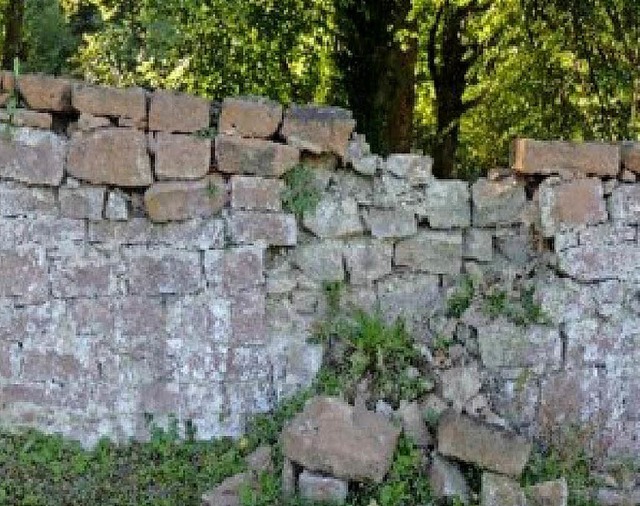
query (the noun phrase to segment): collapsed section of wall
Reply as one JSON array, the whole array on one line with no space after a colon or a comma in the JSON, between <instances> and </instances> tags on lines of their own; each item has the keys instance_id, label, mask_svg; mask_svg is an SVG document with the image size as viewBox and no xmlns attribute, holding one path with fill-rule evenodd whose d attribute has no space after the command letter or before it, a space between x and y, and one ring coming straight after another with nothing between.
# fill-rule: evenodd
<instances>
[{"instance_id":1,"label":"collapsed section of wall","mask_svg":"<svg viewBox=\"0 0 640 506\"><path fill-rule=\"evenodd\" d=\"M370 152L347 110L306 106L287 109L263 99L227 99L218 118L207 100L179 94L105 88L42 76L20 76L17 86L24 108L5 107L0 150L0 419L4 425L27 425L64 433L90 444L103 434L112 437L144 436L146 414L192 421L200 437L241 434L247 415L270 409L278 400L311 382L322 360L322 348L307 342L316 321L326 313L325 283L342 284L342 305L382 311L388 318L404 316L432 362L437 397L462 411L481 411L495 423L511 423L536 433L570 421L592 424L607 452L640 449L639 377L640 249L637 229L640 222L640 147L632 145L515 142L512 171L495 171L474 183L434 180L429 156L395 154L383 159ZM457 291L462 273L493 294L533 287L548 319L525 326L506 311L473 306L452 317L446 303ZM283 198L296 210L299 188L286 188L284 177L293 185L308 186L319 201L297 216L283 209ZM14 79L4 73L0 97L16 97Z\"/></svg>"}]
</instances>

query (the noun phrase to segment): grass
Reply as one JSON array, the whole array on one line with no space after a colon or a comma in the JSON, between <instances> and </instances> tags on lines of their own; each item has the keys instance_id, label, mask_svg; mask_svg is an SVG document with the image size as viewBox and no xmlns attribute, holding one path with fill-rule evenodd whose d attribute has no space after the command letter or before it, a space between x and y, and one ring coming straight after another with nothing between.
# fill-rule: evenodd
<instances>
[{"instance_id":1,"label":"grass","mask_svg":"<svg viewBox=\"0 0 640 506\"><path fill-rule=\"evenodd\" d=\"M314 211L320 201L322 193L318 187L311 168L303 164L299 164L284 175L284 179L286 187L282 195L283 206L285 210L294 214L300 219L306 213Z\"/></svg>"}]
</instances>

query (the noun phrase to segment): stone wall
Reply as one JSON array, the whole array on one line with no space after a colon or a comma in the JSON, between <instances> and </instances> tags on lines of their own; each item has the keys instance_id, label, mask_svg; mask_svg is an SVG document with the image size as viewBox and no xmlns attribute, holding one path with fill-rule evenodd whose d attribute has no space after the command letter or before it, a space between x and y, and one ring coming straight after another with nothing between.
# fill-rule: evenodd
<instances>
[{"instance_id":1,"label":"stone wall","mask_svg":"<svg viewBox=\"0 0 640 506\"><path fill-rule=\"evenodd\" d=\"M640 451L640 318L640 182L640 146L524 141L514 142L512 170L497 170L474 183L434 180L427 155L372 155L347 110L296 105L285 110L278 104L258 98L226 99L220 109L204 99L162 91L112 89L38 75L24 75L17 82L22 107L1 109L0 161L0 422L6 426L28 425L62 433L91 444L102 435L118 438L145 436L148 413L161 421L171 414L194 423L200 438L241 434L248 415L267 410L279 400L311 382L322 361L322 347L307 342L315 324L326 312L325 283L342 282L342 304L405 317L433 364L438 396L464 411L483 410L495 420L535 433L576 420L593 427L605 452ZM485 313L478 301L456 319L447 314L447 300L458 291L462 273L489 291L498 286L507 293L532 285L549 321L524 326L506 315ZM310 167L321 198L315 209L298 218L282 209L283 177L300 164ZM6 72L0 81L0 102L9 105L16 92L14 79ZM447 388L462 376L478 387Z\"/></svg>"}]
</instances>

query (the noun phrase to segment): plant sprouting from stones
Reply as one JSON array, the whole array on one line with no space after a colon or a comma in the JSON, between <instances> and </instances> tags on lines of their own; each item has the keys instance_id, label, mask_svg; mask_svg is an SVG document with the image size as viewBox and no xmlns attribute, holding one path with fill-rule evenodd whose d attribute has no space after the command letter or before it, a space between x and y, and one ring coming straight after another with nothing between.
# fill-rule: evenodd
<instances>
[{"instance_id":1,"label":"plant sprouting from stones","mask_svg":"<svg viewBox=\"0 0 640 506\"><path fill-rule=\"evenodd\" d=\"M314 177L312 169L303 164L299 164L285 174L284 179L286 187L282 195L283 208L301 218L306 213L314 211L321 199L321 192Z\"/></svg>"}]
</instances>

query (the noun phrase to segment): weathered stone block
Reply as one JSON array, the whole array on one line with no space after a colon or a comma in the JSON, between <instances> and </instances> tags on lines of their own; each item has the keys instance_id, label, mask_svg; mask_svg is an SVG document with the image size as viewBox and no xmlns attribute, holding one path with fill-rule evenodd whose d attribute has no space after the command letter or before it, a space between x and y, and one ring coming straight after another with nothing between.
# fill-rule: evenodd
<instances>
[{"instance_id":1,"label":"weathered stone block","mask_svg":"<svg viewBox=\"0 0 640 506\"><path fill-rule=\"evenodd\" d=\"M527 506L526 497L518 482L507 477L485 472L482 474L481 493L481 506Z\"/></svg>"},{"instance_id":2,"label":"weathered stone block","mask_svg":"<svg viewBox=\"0 0 640 506\"><path fill-rule=\"evenodd\" d=\"M120 221L127 221L129 216L128 209L128 198L124 193L118 190L108 192L108 195L105 207L105 218L109 220Z\"/></svg>"},{"instance_id":3,"label":"weathered stone block","mask_svg":"<svg viewBox=\"0 0 640 506\"><path fill-rule=\"evenodd\" d=\"M640 263L632 260L640 257L640 246L634 243L606 244L590 244L588 242L577 247L558 252L558 265L559 271L575 280L583 282L590 282L615 279L623 281L640 282Z\"/></svg>"},{"instance_id":4,"label":"weathered stone block","mask_svg":"<svg viewBox=\"0 0 640 506\"><path fill-rule=\"evenodd\" d=\"M538 367L556 369L560 367L562 359L562 342L558 330L552 327L535 325L527 327L518 326L501 318L478 327L478 341L483 365L491 369L503 367Z\"/></svg>"},{"instance_id":5,"label":"weathered stone block","mask_svg":"<svg viewBox=\"0 0 640 506\"><path fill-rule=\"evenodd\" d=\"M114 267L108 260L101 258L64 258L54 264L51 274L52 292L54 297L62 298L83 297L91 297L113 295L116 289L115 280L116 273Z\"/></svg>"},{"instance_id":6,"label":"weathered stone block","mask_svg":"<svg viewBox=\"0 0 640 506\"><path fill-rule=\"evenodd\" d=\"M210 102L206 99L190 95L158 90L151 95L149 118L149 130L182 133L192 133L207 129L210 125Z\"/></svg>"},{"instance_id":7,"label":"weathered stone block","mask_svg":"<svg viewBox=\"0 0 640 506\"><path fill-rule=\"evenodd\" d=\"M97 129L108 128L113 126L109 118L103 117L94 116L86 113L81 113L79 118L77 122L70 125L68 129L69 134L73 132L73 129L77 129L85 132Z\"/></svg>"},{"instance_id":8,"label":"weathered stone block","mask_svg":"<svg viewBox=\"0 0 640 506\"><path fill-rule=\"evenodd\" d=\"M550 174L568 171L591 175L604 176L617 176L621 166L620 149L618 145L598 142L539 141L528 139L514 139L511 149L511 165L514 170L524 174Z\"/></svg>"},{"instance_id":9,"label":"weathered stone block","mask_svg":"<svg viewBox=\"0 0 640 506\"><path fill-rule=\"evenodd\" d=\"M108 298L99 298L97 299L73 299L67 302L67 310L70 322L76 334L81 335L112 335L115 329L115 304Z\"/></svg>"},{"instance_id":10,"label":"weathered stone block","mask_svg":"<svg viewBox=\"0 0 640 506\"><path fill-rule=\"evenodd\" d=\"M378 298L381 310L388 320L393 321L398 317L405 319L409 322L413 319L422 320L423 316L436 304L440 297L439 277L435 275L410 275L412 276L394 277L379 281L377 285Z\"/></svg>"},{"instance_id":11,"label":"weathered stone block","mask_svg":"<svg viewBox=\"0 0 640 506\"><path fill-rule=\"evenodd\" d=\"M437 432L438 450L441 454L475 464L485 469L511 476L520 476L528 460L531 450L531 444L521 437L507 432L464 415L457 414L452 411L447 411L440 418Z\"/></svg>"},{"instance_id":12,"label":"weathered stone block","mask_svg":"<svg viewBox=\"0 0 640 506\"><path fill-rule=\"evenodd\" d=\"M62 112L71 110L71 101L72 87L71 82L67 80L39 74L23 74L18 79L18 89L27 106L31 109L39 110L62 111Z\"/></svg>"},{"instance_id":13,"label":"weathered stone block","mask_svg":"<svg viewBox=\"0 0 640 506\"><path fill-rule=\"evenodd\" d=\"M355 408L338 399L323 397L317 397L308 402L303 412L296 416L285 428L282 434L283 454L289 459L302 465L311 471L327 473L338 478L362 481L368 479L380 484L390 467L400 430L391 424L384 416L368 411L355 412Z\"/></svg>"},{"instance_id":14,"label":"weathered stone block","mask_svg":"<svg viewBox=\"0 0 640 506\"><path fill-rule=\"evenodd\" d=\"M463 257L466 259L471 259L483 262L490 262L493 257L493 233L489 230L472 229L465 230L463 242Z\"/></svg>"},{"instance_id":15,"label":"weathered stone block","mask_svg":"<svg viewBox=\"0 0 640 506\"><path fill-rule=\"evenodd\" d=\"M373 240L362 240L357 242L351 242L346 245L344 249L344 255L346 263L346 267L349 274L349 282L354 285L369 284L386 275L391 273L392 267L391 263L393 254L393 248L392 244Z\"/></svg>"},{"instance_id":16,"label":"weathered stone block","mask_svg":"<svg viewBox=\"0 0 640 506\"><path fill-rule=\"evenodd\" d=\"M275 213L270 214L247 211L234 211L229 218L229 224L230 234L232 242L239 244L258 243L275 246L294 246L297 241L297 225L295 216L291 214Z\"/></svg>"},{"instance_id":17,"label":"weathered stone block","mask_svg":"<svg viewBox=\"0 0 640 506\"><path fill-rule=\"evenodd\" d=\"M298 479L298 485L300 497L308 501L325 502L329 502L332 504L345 504L348 491L348 481L313 473L305 470L300 475Z\"/></svg>"},{"instance_id":18,"label":"weathered stone block","mask_svg":"<svg viewBox=\"0 0 640 506\"><path fill-rule=\"evenodd\" d=\"M233 176L231 179L231 207L235 209L276 211L282 211L282 196L285 186L283 181L276 179L255 177L239 176Z\"/></svg>"},{"instance_id":19,"label":"weathered stone block","mask_svg":"<svg viewBox=\"0 0 640 506\"><path fill-rule=\"evenodd\" d=\"M428 219L430 228L447 228L468 227L471 222L470 193L468 184L464 181L441 181L433 180L427 186L425 190L425 214Z\"/></svg>"},{"instance_id":20,"label":"weathered stone block","mask_svg":"<svg viewBox=\"0 0 640 506\"><path fill-rule=\"evenodd\" d=\"M0 216L13 217L27 215L57 215L57 210L55 196L52 189L37 188L32 188L14 183L0 183Z\"/></svg>"},{"instance_id":21,"label":"weathered stone block","mask_svg":"<svg viewBox=\"0 0 640 506\"><path fill-rule=\"evenodd\" d=\"M635 173L640 175L640 142L623 142L621 145L621 153L622 163L623 167L627 170Z\"/></svg>"},{"instance_id":22,"label":"weathered stone block","mask_svg":"<svg viewBox=\"0 0 640 506\"><path fill-rule=\"evenodd\" d=\"M461 412L464 405L471 399L478 394L482 385L481 378L477 365L472 366L464 366L443 370L439 374L443 398L452 402L453 407L457 412Z\"/></svg>"},{"instance_id":23,"label":"weathered stone block","mask_svg":"<svg viewBox=\"0 0 640 506\"><path fill-rule=\"evenodd\" d=\"M528 498L530 506L567 506L569 494L566 478L563 477L556 480L540 483L530 487L527 491Z\"/></svg>"},{"instance_id":24,"label":"weathered stone block","mask_svg":"<svg viewBox=\"0 0 640 506\"><path fill-rule=\"evenodd\" d=\"M131 88L121 89L103 86L96 86L84 83L77 83L73 85L72 100L72 105L74 109L82 113L97 116L104 116L128 118L139 128L144 128L147 119L146 106L146 91L141 88Z\"/></svg>"},{"instance_id":25,"label":"weathered stone block","mask_svg":"<svg viewBox=\"0 0 640 506\"><path fill-rule=\"evenodd\" d=\"M524 186L513 178L509 178L498 181L489 181L485 179L479 179L472 187L472 213L474 226L489 226L514 224L522 222L522 215L525 208L526 198Z\"/></svg>"},{"instance_id":26,"label":"weathered stone block","mask_svg":"<svg viewBox=\"0 0 640 506\"><path fill-rule=\"evenodd\" d=\"M615 222L631 225L640 224L640 184L633 185L622 185L614 189L609 200L609 207L611 219Z\"/></svg>"},{"instance_id":27,"label":"weathered stone block","mask_svg":"<svg viewBox=\"0 0 640 506\"><path fill-rule=\"evenodd\" d=\"M6 111L0 111L0 121L10 122L13 126L22 127L36 128L48 130L52 129L52 125L53 121L52 116L50 113L32 111L24 109L16 109L11 115Z\"/></svg>"},{"instance_id":28,"label":"weathered stone block","mask_svg":"<svg viewBox=\"0 0 640 506\"><path fill-rule=\"evenodd\" d=\"M328 240L326 241L318 242L301 245L297 248L293 260L294 264L301 269L310 280L319 282L330 281L344 281L343 252L343 244L338 241Z\"/></svg>"},{"instance_id":29,"label":"weathered stone block","mask_svg":"<svg viewBox=\"0 0 640 506\"><path fill-rule=\"evenodd\" d=\"M210 217L218 213L225 205L227 198L225 185L221 177L212 175L198 181L180 182L164 182L156 183L145 192L144 199L146 210L151 221L158 222L180 221L195 218L203 218Z\"/></svg>"},{"instance_id":30,"label":"weathered stone block","mask_svg":"<svg viewBox=\"0 0 640 506\"><path fill-rule=\"evenodd\" d=\"M462 232L428 231L424 231L411 238L400 241L396 244L394 261L395 265L410 267L414 270L438 274L459 274L462 266Z\"/></svg>"},{"instance_id":31,"label":"weathered stone block","mask_svg":"<svg viewBox=\"0 0 640 506\"><path fill-rule=\"evenodd\" d=\"M360 158L356 158L350 161L354 171L367 176L374 176L381 164L381 158L376 155L367 155Z\"/></svg>"},{"instance_id":32,"label":"weathered stone block","mask_svg":"<svg viewBox=\"0 0 640 506\"><path fill-rule=\"evenodd\" d=\"M62 187L59 191L59 195L61 214L66 217L74 219L85 219L98 220L102 219L105 195L105 187L84 186L77 188Z\"/></svg>"},{"instance_id":33,"label":"weathered stone block","mask_svg":"<svg viewBox=\"0 0 640 506\"><path fill-rule=\"evenodd\" d=\"M260 139L247 139L221 134L216 137L215 144L215 153L219 171L234 174L252 174L260 176L279 177L297 165L300 160L300 154L297 148Z\"/></svg>"},{"instance_id":34,"label":"weathered stone block","mask_svg":"<svg viewBox=\"0 0 640 506\"><path fill-rule=\"evenodd\" d=\"M194 135L174 134L159 132L154 135L155 161L155 174L158 179L200 179L208 173L211 163L211 156L212 144L211 139L203 138Z\"/></svg>"},{"instance_id":35,"label":"weathered stone block","mask_svg":"<svg viewBox=\"0 0 640 506\"><path fill-rule=\"evenodd\" d=\"M17 180L30 184L37 184L51 186L59 186L63 176L65 159L67 155L67 141L51 132L34 130L25 128L12 129L10 137L0 136L0 177Z\"/></svg>"},{"instance_id":36,"label":"weathered stone block","mask_svg":"<svg viewBox=\"0 0 640 506\"><path fill-rule=\"evenodd\" d=\"M212 250L205 252L204 269L206 278L210 285L220 289L225 293L232 293L262 285L265 281L263 260L264 248L257 246L246 246L222 250Z\"/></svg>"},{"instance_id":37,"label":"weathered stone block","mask_svg":"<svg viewBox=\"0 0 640 506\"><path fill-rule=\"evenodd\" d=\"M196 381L209 381L213 378L207 378L203 370L195 368L198 360L211 371L217 362L227 359L226 353L216 357L202 357L211 347L211 343L218 345L225 345L229 343L232 329L231 324L231 303L228 299L215 296L209 290L197 295L191 295L178 298L167 304L166 328L171 338L169 345L172 353L181 358L181 366L184 370L185 375ZM211 362L202 361L210 358ZM160 325L164 325L163 319Z\"/></svg>"},{"instance_id":38,"label":"weathered stone block","mask_svg":"<svg viewBox=\"0 0 640 506\"><path fill-rule=\"evenodd\" d=\"M303 225L315 235L322 238L336 238L362 234L364 229L358 210L358 205L356 200L348 197L344 199L327 195L318 204L314 210L305 212L303 218Z\"/></svg>"},{"instance_id":39,"label":"weathered stone block","mask_svg":"<svg viewBox=\"0 0 640 506\"><path fill-rule=\"evenodd\" d=\"M432 174L433 158L426 156L411 154L391 154L387 159L385 163L386 170L398 178L406 179L411 187L428 184L433 178Z\"/></svg>"},{"instance_id":40,"label":"weathered stone block","mask_svg":"<svg viewBox=\"0 0 640 506\"><path fill-rule=\"evenodd\" d=\"M401 422L404 433L418 446L422 448L426 448L433 444L433 439L426 424L422 410L419 404L415 401L409 402L401 399L399 407L396 412L397 417Z\"/></svg>"},{"instance_id":41,"label":"weathered stone block","mask_svg":"<svg viewBox=\"0 0 640 506\"><path fill-rule=\"evenodd\" d=\"M326 152L334 153L342 158L346 156L350 136L355 126L355 122L350 111L336 107L322 107L310 105L299 106L295 105L286 110L282 130L282 134L291 146L318 154Z\"/></svg>"},{"instance_id":42,"label":"weathered stone block","mask_svg":"<svg viewBox=\"0 0 640 506\"><path fill-rule=\"evenodd\" d=\"M96 184L108 184L127 187L142 187L149 186L153 181L150 159L147 148L147 141L146 134L142 131L130 129L109 128L87 132L77 132L73 134L70 142L67 163L67 172L72 176Z\"/></svg>"},{"instance_id":43,"label":"weathered stone block","mask_svg":"<svg viewBox=\"0 0 640 506\"><path fill-rule=\"evenodd\" d=\"M429 481L433 492L436 498L447 498L452 499L456 498L464 504L468 504L470 500L470 490L465 478L458 466L434 452L429 470Z\"/></svg>"},{"instance_id":44,"label":"weathered stone block","mask_svg":"<svg viewBox=\"0 0 640 506\"><path fill-rule=\"evenodd\" d=\"M374 208L369 211L367 219L367 223L371 231L372 236L378 238L396 238L409 237L417 233L417 222L415 214L411 209L380 209Z\"/></svg>"},{"instance_id":45,"label":"weathered stone block","mask_svg":"<svg viewBox=\"0 0 640 506\"><path fill-rule=\"evenodd\" d=\"M27 249L16 251L0 251L0 298L7 297L15 298L20 303L36 303L46 300L48 293L48 276L46 262L44 258L44 252L32 249Z\"/></svg>"},{"instance_id":46,"label":"weathered stone block","mask_svg":"<svg viewBox=\"0 0 640 506\"><path fill-rule=\"evenodd\" d=\"M558 232L563 230L606 221L608 217L604 199L602 184L599 179L591 178L586 178L563 182L556 182L548 180L542 183L539 189L539 200L542 230L545 237L552 237Z\"/></svg>"},{"instance_id":47,"label":"weathered stone block","mask_svg":"<svg viewBox=\"0 0 640 506\"><path fill-rule=\"evenodd\" d=\"M221 133L246 137L269 138L276 134L283 117L283 108L279 103L260 97L240 97L236 98L225 98L222 105L218 128Z\"/></svg>"},{"instance_id":48,"label":"weathered stone block","mask_svg":"<svg viewBox=\"0 0 640 506\"><path fill-rule=\"evenodd\" d=\"M201 275L202 271L199 253L191 252L174 251L166 249L150 250L134 248L128 248L124 251L126 264L126 277L128 281L129 291L132 294L157 295L162 294L188 294L196 292L201 289L204 283Z\"/></svg>"}]
</instances>

